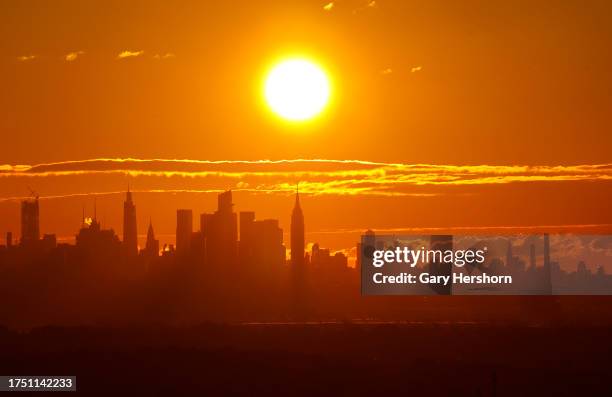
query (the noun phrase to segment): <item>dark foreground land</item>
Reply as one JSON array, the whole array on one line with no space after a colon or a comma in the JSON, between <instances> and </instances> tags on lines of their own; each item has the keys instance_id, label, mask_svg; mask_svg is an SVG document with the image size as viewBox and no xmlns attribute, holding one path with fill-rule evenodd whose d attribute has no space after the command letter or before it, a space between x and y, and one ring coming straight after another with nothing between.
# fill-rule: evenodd
<instances>
[{"instance_id":1,"label":"dark foreground land","mask_svg":"<svg viewBox=\"0 0 612 397\"><path fill-rule=\"evenodd\" d=\"M0 375L77 375L78 391L98 395L225 395L390 395L394 393L435 396L612 395L611 328L607 326L521 326L474 324L313 324L297 324L255 324L225 325L207 324L191 327L84 328L36 328L28 332L15 332L0 328Z\"/></svg>"}]
</instances>

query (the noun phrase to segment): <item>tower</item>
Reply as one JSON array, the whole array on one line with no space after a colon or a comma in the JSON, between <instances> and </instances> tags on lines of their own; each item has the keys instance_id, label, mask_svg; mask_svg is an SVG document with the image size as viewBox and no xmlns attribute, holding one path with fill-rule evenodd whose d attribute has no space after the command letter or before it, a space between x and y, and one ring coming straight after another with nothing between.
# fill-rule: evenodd
<instances>
[{"instance_id":1,"label":"tower","mask_svg":"<svg viewBox=\"0 0 612 397\"><path fill-rule=\"evenodd\" d=\"M550 241L549 234L545 233L544 236L544 244L543 273L543 277L542 294L547 295L552 295L551 265L550 258Z\"/></svg>"},{"instance_id":2,"label":"tower","mask_svg":"<svg viewBox=\"0 0 612 397\"><path fill-rule=\"evenodd\" d=\"M295 202L291 217L291 265L295 267L298 266L300 267L304 265L305 245L305 233L304 218L299 199L299 191L296 192Z\"/></svg>"},{"instance_id":3,"label":"tower","mask_svg":"<svg viewBox=\"0 0 612 397\"><path fill-rule=\"evenodd\" d=\"M125 252L129 256L136 256L138 253L137 232L136 213L136 208L132 199L132 195L128 185L128 189L126 195L126 199L124 203L123 222L123 244Z\"/></svg>"},{"instance_id":4,"label":"tower","mask_svg":"<svg viewBox=\"0 0 612 397\"><path fill-rule=\"evenodd\" d=\"M192 210L188 209L177 209L177 218L176 241L176 247L177 253L184 254L188 252L191 244L191 238L193 225L192 216Z\"/></svg>"},{"instance_id":5,"label":"tower","mask_svg":"<svg viewBox=\"0 0 612 397\"><path fill-rule=\"evenodd\" d=\"M150 221L147 233L147 238L145 247L145 251L148 256L158 256L159 254L159 241L155 239L154 231L152 226L152 222Z\"/></svg>"},{"instance_id":6,"label":"tower","mask_svg":"<svg viewBox=\"0 0 612 397\"><path fill-rule=\"evenodd\" d=\"M21 202L21 245L29 244L37 242L40 238L39 219L39 205L38 196L36 196L34 200L25 200Z\"/></svg>"},{"instance_id":7,"label":"tower","mask_svg":"<svg viewBox=\"0 0 612 397\"><path fill-rule=\"evenodd\" d=\"M532 242L532 244L530 244L530 264L529 269L531 270L535 270L536 266L536 255L535 246Z\"/></svg>"}]
</instances>

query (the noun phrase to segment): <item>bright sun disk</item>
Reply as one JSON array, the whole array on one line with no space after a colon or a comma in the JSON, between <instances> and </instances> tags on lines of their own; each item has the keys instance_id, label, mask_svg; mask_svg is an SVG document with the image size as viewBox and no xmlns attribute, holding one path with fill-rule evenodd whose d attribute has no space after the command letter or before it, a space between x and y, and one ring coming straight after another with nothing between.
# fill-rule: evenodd
<instances>
[{"instance_id":1,"label":"bright sun disk","mask_svg":"<svg viewBox=\"0 0 612 397\"><path fill-rule=\"evenodd\" d=\"M293 121L302 121L310 119L319 114L328 103L330 94L330 87L328 79L324 71L314 63L304 59L291 59L280 62L268 74L265 84L264 93L267 104L275 113L285 119Z\"/></svg>"}]
</instances>

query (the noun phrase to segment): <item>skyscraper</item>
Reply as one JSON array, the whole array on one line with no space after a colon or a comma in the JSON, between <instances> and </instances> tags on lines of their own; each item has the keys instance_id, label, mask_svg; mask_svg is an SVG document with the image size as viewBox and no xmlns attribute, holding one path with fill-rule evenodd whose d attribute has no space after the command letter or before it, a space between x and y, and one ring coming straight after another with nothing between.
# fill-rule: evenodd
<instances>
[{"instance_id":1,"label":"skyscraper","mask_svg":"<svg viewBox=\"0 0 612 397\"><path fill-rule=\"evenodd\" d=\"M253 251L255 242L254 233L255 213L252 211L241 211L239 215L240 232L239 251L239 260L241 264L250 264L253 258Z\"/></svg>"},{"instance_id":2,"label":"skyscraper","mask_svg":"<svg viewBox=\"0 0 612 397\"><path fill-rule=\"evenodd\" d=\"M222 193L218 195L218 209L212 214L202 214L201 219L201 229L202 235L205 239L207 262L214 266L222 264L232 264L236 263L237 257L237 242L238 238L237 215L233 211L232 193L231 190Z\"/></svg>"},{"instance_id":3,"label":"skyscraper","mask_svg":"<svg viewBox=\"0 0 612 397\"><path fill-rule=\"evenodd\" d=\"M94 218L86 218L82 227L76 237L76 249L88 260L102 264L107 264L109 258L115 258L120 255L121 243L118 237L115 233L113 229L102 229L100 223L94 214Z\"/></svg>"},{"instance_id":4,"label":"skyscraper","mask_svg":"<svg viewBox=\"0 0 612 397\"><path fill-rule=\"evenodd\" d=\"M188 209L178 209L177 212L176 244L177 254L184 254L189 252L191 240L193 223L192 225L192 210Z\"/></svg>"},{"instance_id":5,"label":"skyscraper","mask_svg":"<svg viewBox=\"0 0 612 397\"><path fill-rule=\"evenodd\" d=\"M356 266L357 273L361 275L361 269L362 263L372 257L372 252L374 251L376 243L376 236L374 232L370 229L368 229L361 238L361 242L357 243ZM361 276L365 276L365 274Z\"/></svg>"},{"instance_id":6,"label":"skyscraper","mask_svg":"<svg viewBox=\"0 0 612 397\"><path fill-rule=\"evenodd\" d=\"M304 265L305 247L305 233L304 218L299 199L299 192L296 192L295 204L291 216L291 265L300 267Z\"/></svg>"},{"instance_id":7,"label":"skyscraper","mask_svg":"<svg viewBox=\"0 0 612 397\"><path fill-rule=\"evenodd\" d=\"M549 234L545 233L543 238L544 242L543 275L542 294L547 295L552 295L551 265L550 258L550 243Z\"/></svg>"},{"instance_id":8,"label":"skyscraper","mask_svg":"<svg viewBox=\"0 0 612 397\"><path fill-rule=\"evenodd\" d=\"M240 212L240 263L247 265L254 265L260 268L267 267L282 266L285 262L285 248L283 244L283 232L279 225L278 220L271 219L259 220L255 220L255 213L250 211Z\"/></svg>"},{"instance_id":9,"label":"skyscraper","mask_svg":"<svg viewBox=\"0 0 612 397\"><path fill-rule=\"evenodd\" d=\"M136 256L138 253L137 232L136 213L136 208L133 202L131 193L128 186L128 190L126 194L126 199L124 203L123 222L123 245L125 253L129 256Z\"/></svg>"},{"instance_id":10,"label":"skyscraper","mask_svg":"<svg viewBox=\"0 0 612 397\"><path fill-rule=\"evenodd\" d=\"M38 241L40 237L39 222L39 205L38 196L33 200L25 200L21 202L21 239L20 243L23 245L34 243Z\"/></svg>"},{"instance_id":11,"label":"skyscraper","mask_svg":"<svg viewBox=\"0 0 612 397\"><path fill-rule=\"evenodd\" d=\"M304 218L299 199L299 190L296 194L294 207L291 216L291 230L290 234L291 256L291 264L290 262L292 285L292 312L296 319L304 319L308 317L307 285L305 251L305 231Z\"/></svg>"},{"instance_id":12,"label":"skyscraper","mask_svg":"<svg viewBox=\"0 0 612 397\"><path fill-rule=\"evenodd\" d=\"M148 256L158 256L159 254L159 241L155 239L155 236L151 221L150 222L147 233L147 238L145 248L145 254Z\"/></svg>"},{"instance_id":13,"label":"skyscraper","mask_svg":"<svg viewBox=\"0 0 612 397\"><path fill-rule=\"evenodd\" d=\"M535 246L532 242L532 244L530 244L530 262L529 269L533 271L535 270L536 266L536 255Z\"/></svg>"}]
</instances>

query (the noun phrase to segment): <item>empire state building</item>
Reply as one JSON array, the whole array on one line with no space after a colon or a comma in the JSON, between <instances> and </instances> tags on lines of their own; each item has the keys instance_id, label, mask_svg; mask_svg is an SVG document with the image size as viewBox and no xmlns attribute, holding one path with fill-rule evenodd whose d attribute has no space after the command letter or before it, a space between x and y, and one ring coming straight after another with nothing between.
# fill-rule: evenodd
<instances>
[{"instance_id":1,"label":"empire state building","mask_svg":"<svg viewBox=\"0 0 612 397\"><path fill-rule=\"evenodd\" d=\"M299 199L299 192L296 192L295 204L292 212L291 219L291 265L294 267L301 267L304 265L305 251L305 235L304 218Z\"/></svg>"}]
</instances>

